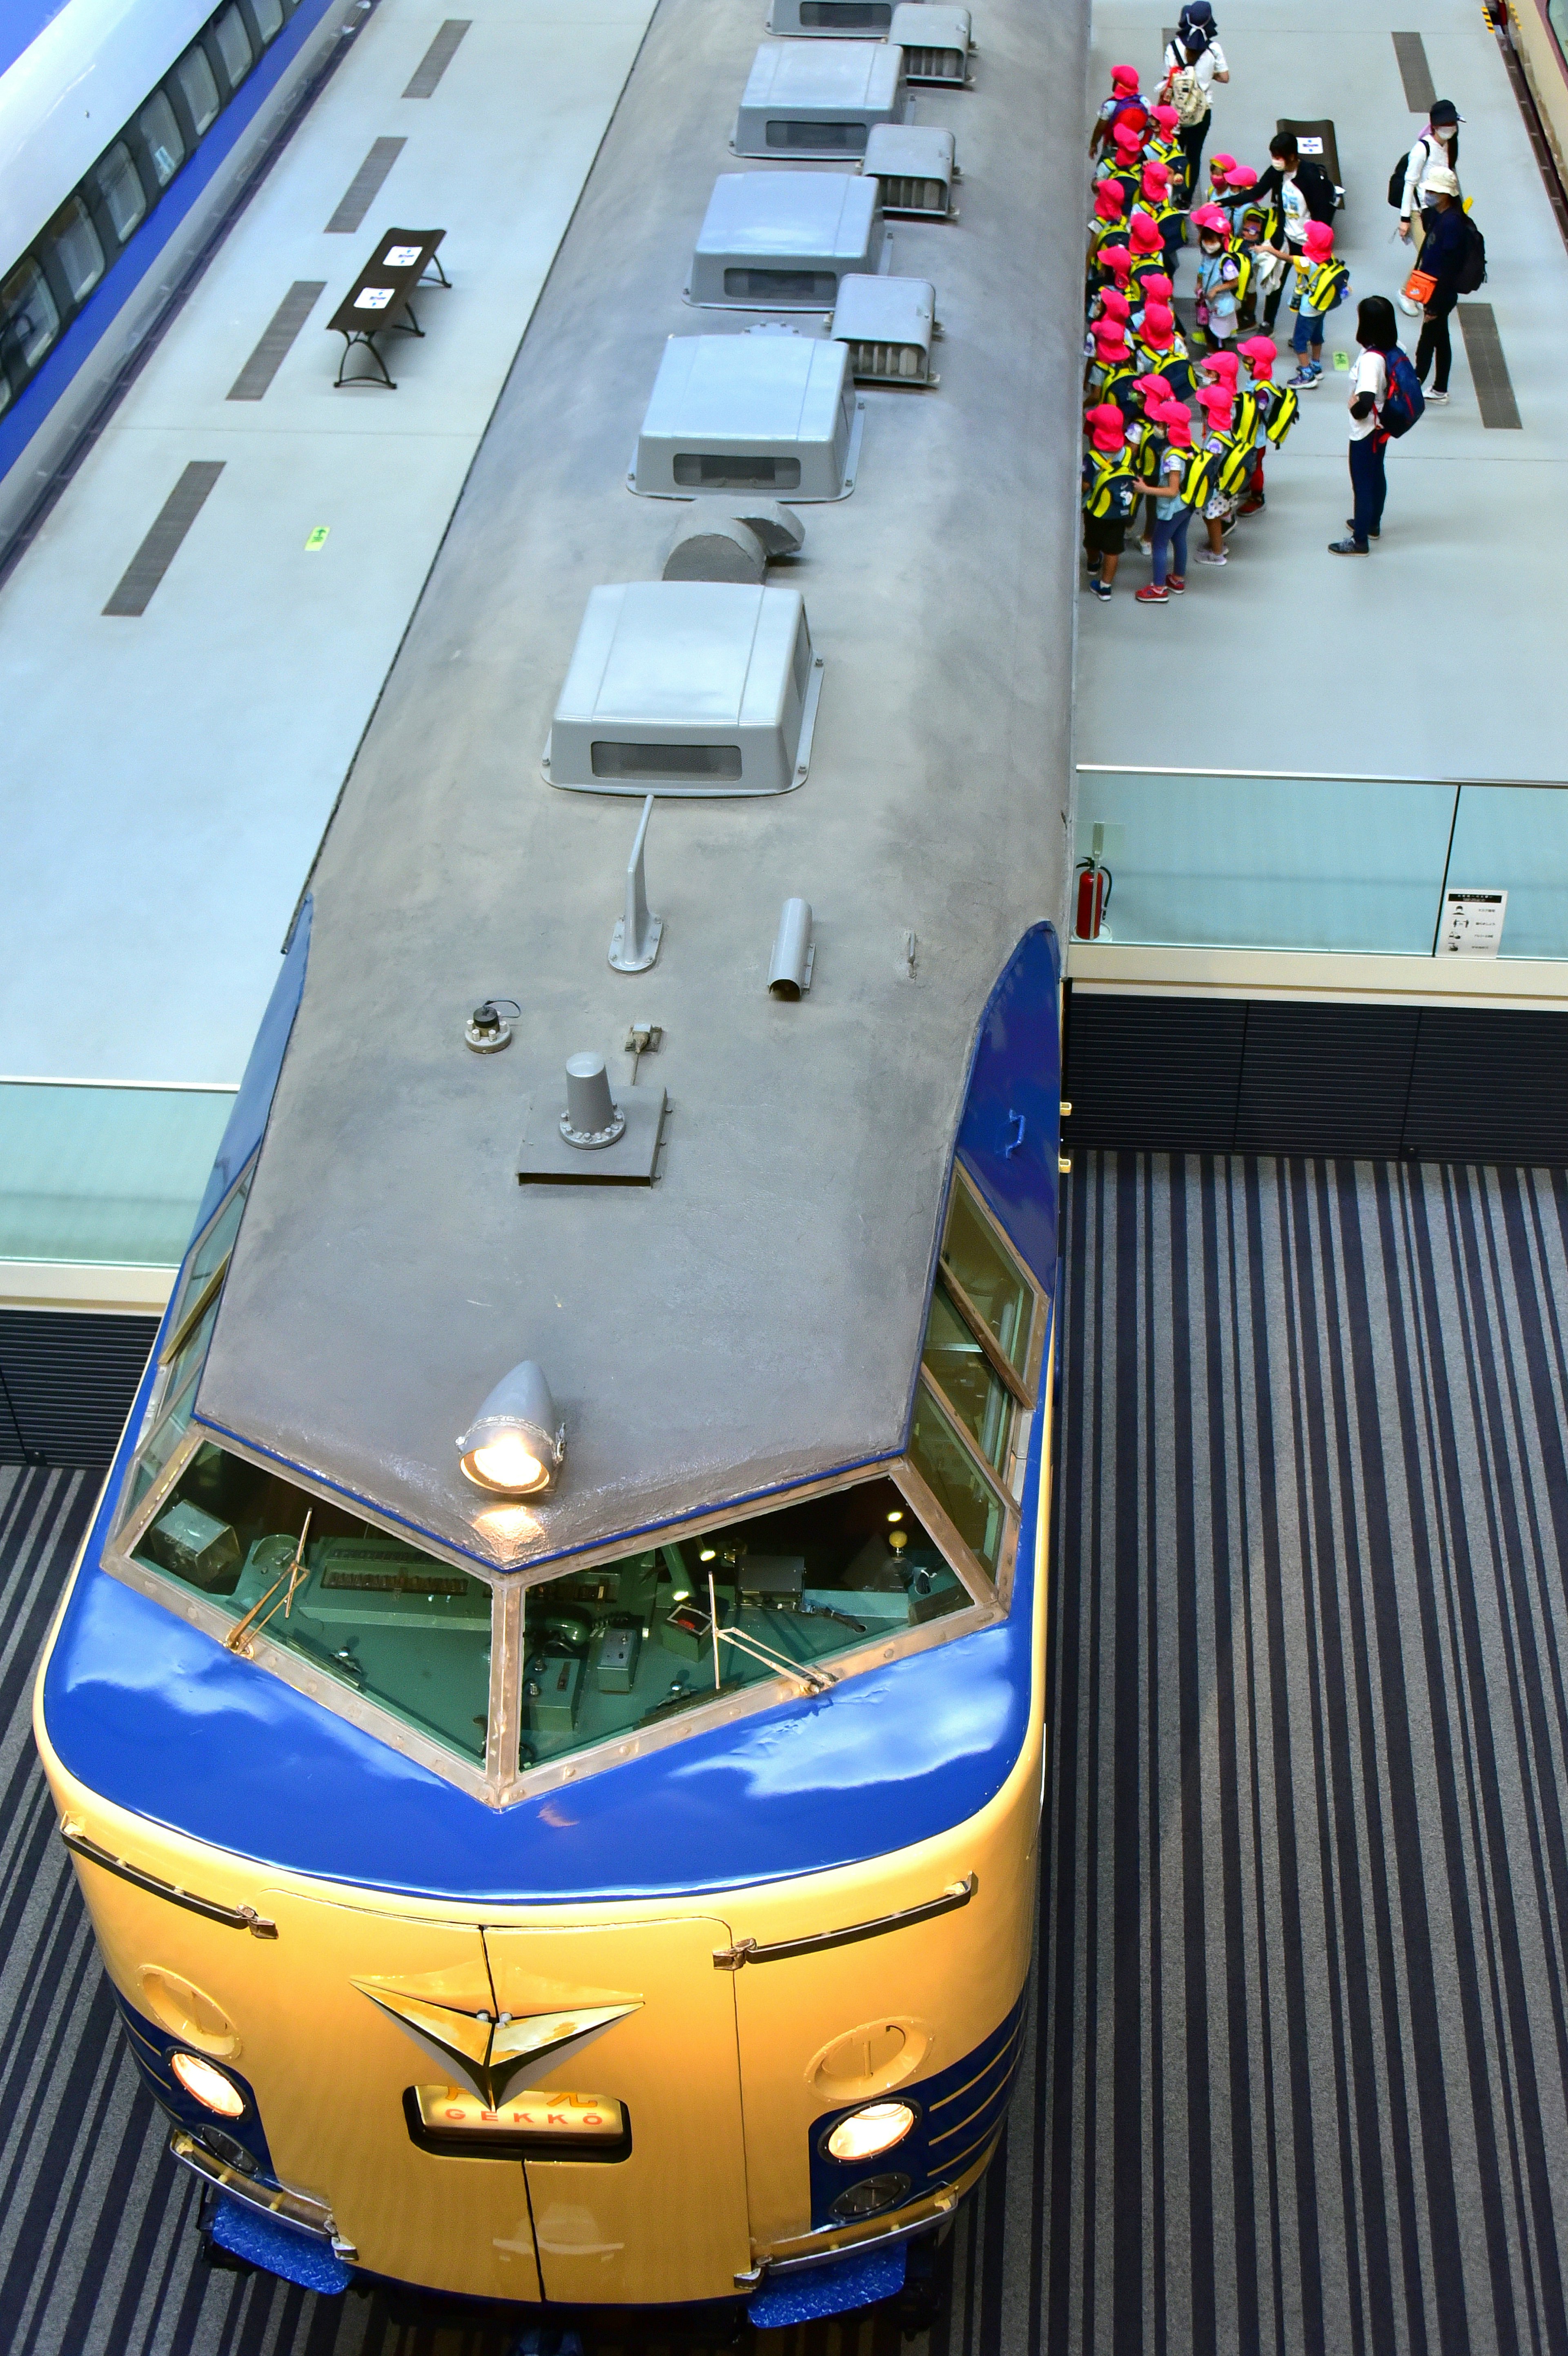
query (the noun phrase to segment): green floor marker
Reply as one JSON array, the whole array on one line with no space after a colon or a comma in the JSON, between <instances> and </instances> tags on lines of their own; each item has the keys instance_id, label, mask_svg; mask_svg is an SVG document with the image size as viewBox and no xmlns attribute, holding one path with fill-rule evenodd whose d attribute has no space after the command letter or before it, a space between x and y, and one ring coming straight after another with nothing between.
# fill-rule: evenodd
<instances>
[{"instance_id":1,"label":"green floor marker","mask_svg":"<svg viewBox=\"0 0 1568 2356\"><path fill-rule=\"evenodd\" d=\"M328 536L329 527L318 526L312 530L305 544L306 552L316 552L320 551L325 545Z\"/></svg>"},{"instance_id":2,"label":"green floor marker","mask_svg":"<svg viewBox=\"0 0 1568 2356\"><path fill-rule=\"evenodd\" d=\"M1336 369L1341 371L1348 371L1350 364L1349 354L1345 350L1336 350L1334 357L1334 365Z\"/></svg>"}]
</instances>

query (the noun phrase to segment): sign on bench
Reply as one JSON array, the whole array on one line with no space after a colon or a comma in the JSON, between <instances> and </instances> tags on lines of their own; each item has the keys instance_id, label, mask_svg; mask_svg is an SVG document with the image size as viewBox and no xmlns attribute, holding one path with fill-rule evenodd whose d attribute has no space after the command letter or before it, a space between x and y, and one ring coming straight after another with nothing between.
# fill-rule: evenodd
<instances>
[{"instance_id":1,"label":"sign on bench","mask_svg":"<svg viewBox=\"0 0 1568 2356\"><path fill-rule=\"evenodd\" d=\"M450 285L437 254L445 230L394 229L385 231L327 327L344 337L344 349L335 381L336 389L362 382L397 389L374 337L387 328L423 337L411 297L421 284ZM368 352L377 373L362 369L350 377L345 373L356 345Z\"/></svg>"}]
</instances>

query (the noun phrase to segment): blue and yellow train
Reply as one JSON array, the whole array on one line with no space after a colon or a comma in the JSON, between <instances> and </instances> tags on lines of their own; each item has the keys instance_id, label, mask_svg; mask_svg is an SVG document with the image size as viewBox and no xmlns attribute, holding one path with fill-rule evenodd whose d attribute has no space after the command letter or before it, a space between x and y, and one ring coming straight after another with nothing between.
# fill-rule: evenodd
<instances>
[{"instance_id":1,"label":"blue and yellow train","mask_svg":"<svg viewBox=\"0 0 1568 2356\"><path fill-rule=\"evenodd\" d=\"M1046 1743L1045 1623L1060 1112L1058 1049L1076 453L1076 244L1042 253L1029 225L1077 188L1074 143L1042 155L1037 111L1082 62L1083 25L997 0L975 83L932 96L966 155L965 217L901 231L897 270L937 282L949 328L940 387L866 387L854 496L806 510L807 545L757 584L658 573L675 505L628 495L624 456L667 329L825 338L822 316L693 318L679 289L756 27L749 6L664 0L317 862L153 1357L38 1676L38 1741L131 2044L222 2249L321 2290L372 2277L550 2308L743 2301L757 2322L851 2307L897 2288L911 2243L941 2232L996 2148L1026 2034ZM573 695L595 645L589 791L572 789ZM620 924L631 783L649 796ZM724 707L725 661L738 643L746 691Z\"/></svg>"}]
</instances>

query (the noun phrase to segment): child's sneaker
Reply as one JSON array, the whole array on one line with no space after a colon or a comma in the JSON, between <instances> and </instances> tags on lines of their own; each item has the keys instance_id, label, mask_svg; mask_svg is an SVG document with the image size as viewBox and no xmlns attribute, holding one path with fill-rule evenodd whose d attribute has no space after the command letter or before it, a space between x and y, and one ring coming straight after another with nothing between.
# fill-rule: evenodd
<instances>
[{"instance_id":1,"label":"child's sneaker","mask_svg":"<svg viewBox=\"0 0 1568 2356\"><path fill-rule=\"evenodd\" d=\"M1135 592L1134 602L1145 603L1168 602L1168 590L1166 586L1156 585L1151 582Z\"/></svg>"},{"instance_id":2,"label":"child's sneaker","mask_svg":"<svg viewBox=\"0 0 1568 2356\"><path fill-rule=\"evenodd\" d=\"M1113 592L1112 585L1106 583L1097 574L1091 581L1090 585L1093 593L1100 601L1106 602L1112 598Z\"/></svg>"},{"instance_id":3,"label":"child's sneaker","mask_svg":"<svg viewBox=\"0 0 1568 2356\"><path fill-rule=\"evenodd\" d=\"M1431 391L1424 394L1425 406L1430 407L1435 405L1448 405L1451 396L1445 391L1442 392Z\"/></svg>"},{"instance_id":4,"label":"child's sneaker","mask_svg":"<svg viewBox=\"0 0 1568 2356\"><path fill-rule=\"evenodd\" d=\"M1262 510L1267 503L1264 498L1262 494L1250 497L1242 501L1239 512L1241 516L1248 516Z\"/></svg>"},{"instance_id":5,"label":"child's sneaker","mask_svg":"<svg viewBox=\"0 0 1568 2356\"><path fill-rule=\"evenodd\" d=\"M1197 552L1197 561L1210 565L1222 566L1228 563L1228 556L1222 552L1216 552L1204 548Z\"/></svg>"},{"instance_id":6,"label":"child's sneaker","mask_svg":"<svg viewBox=\"0 0 1568 2356\"><path fill-rule=\"evenodd\" d=\"M1178 594L1185 593L1186 582L1185 575L1172 574L1167 577L1166 588L1169 592Z\"/></svg>"}]
</instances>

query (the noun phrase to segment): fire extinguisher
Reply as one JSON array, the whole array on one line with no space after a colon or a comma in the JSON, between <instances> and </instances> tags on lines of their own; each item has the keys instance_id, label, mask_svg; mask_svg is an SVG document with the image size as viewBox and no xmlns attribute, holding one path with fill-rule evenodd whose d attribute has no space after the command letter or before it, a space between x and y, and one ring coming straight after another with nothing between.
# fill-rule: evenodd
<instances>
[{"instance_id":1,"label":"fire extinguisher","mask_svg":"<svg viewBox=\"0 0 1568 2356\"><path fill-rule=\"evenodd\" d=\"M1077 870L1077 894L1074 934L1079 939L1093 940L1101 936L1114 881L1110 872L1093 856L1079 862Z\"/></svg>"}]
</instances>

